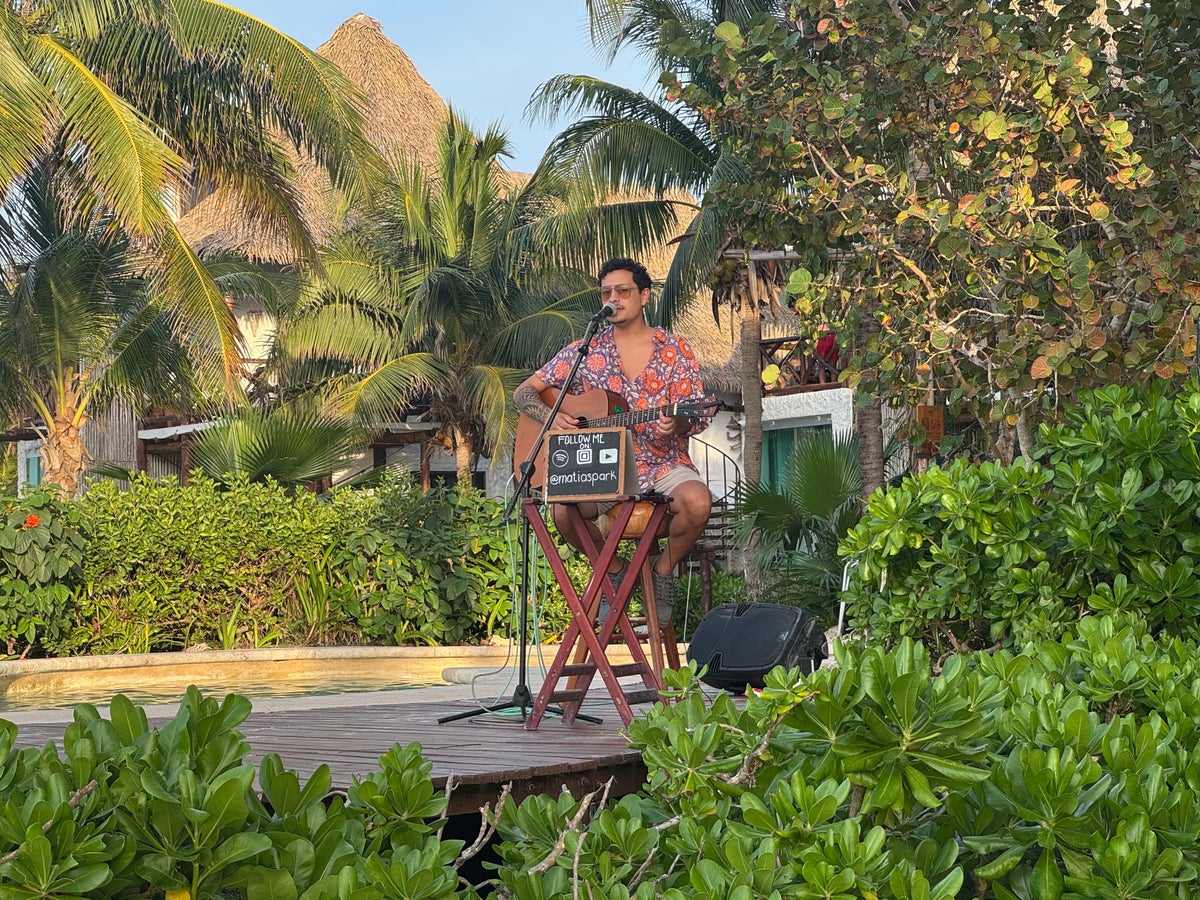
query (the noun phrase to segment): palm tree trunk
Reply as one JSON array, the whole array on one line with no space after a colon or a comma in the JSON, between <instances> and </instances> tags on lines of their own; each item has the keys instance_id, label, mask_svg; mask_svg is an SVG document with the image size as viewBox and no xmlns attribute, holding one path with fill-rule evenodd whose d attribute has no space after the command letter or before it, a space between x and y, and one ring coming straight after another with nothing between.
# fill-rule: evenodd
<instances>
[{"instance_id":1,"label":"palm tree trunk","mask_svg":"<svg viewBox=\"0 0 1200 900\"><path fill-rule=\"evenodd\" d=\"M878 488L884 484L884 448L881 405L877 396L870 396L865 405L855 407L854 425L859 444L862 497L867 498ZM859 348L867 346L881 328L874 314L876 302L868 302L868 308L864 310L857 331L856 338Z\"/></svg>"},{"instance_id":2,"label":"palm tree trunk","mask_svg":"<svg viewBox=\"0 0 1200 900\"><path fill-rule=\"evenodd\" d=\"M471 461L473 457L473 448L470 437L459 427L454 426L453 432L456 454L457 477L459 482L470 485L472 481Z\"/></svg>"},{"instance_id":3,"label":"palm tree trunk","mask_svg":"<svg viewBox=\"0 0 1200 900\"><path fill-rule=\"evenodd\" d=\"M433 450L433 442L429 437L425 437L420 442L420 469L421 489L423 493L429 493L431 486L431 476L430 457Z\"/></svg>"},{"instance_id":4,"label":"palm tree trunk","mask_svg":"<svg viewBox=\"0 0 1200 900\"><path fill-rule=\"evenodd\" d=\"M41 452L44 464L43 482L59 485L66 497L75 496L87 461L87 452L82 435L82 424L75 424L76 410L71 407L57 412L44 438Z\"/></svg>"},{"instance_id":5,"label":"palm tree trunk","mask_svg":"<svg viewBox=\"0 0 1200 900\"><path fill-rule=\"evenodd\" d=\"M744 408L744 425L742 433L742 455L743 477L746 484L756 486L762 480L763 408L763 386L760 361L761 319L759 311L757 275L754 262L747 260L748 290L741 298L740 342L742 401ZM759 540L755 534L743 550L740 563L752 596L762 590L762 575L752 561Z\"/></svg>"},{"instance_id":6,"label":"palm tree trunk","mask_svg":"<svg viewBox=\"0 0 1200 900\"><path fill-rule=\"evenodd\" d=\"M855 408L855 431L859 441L861 478L861 495L865 500L878 488L884 485L884 448L881 405L877 397L871 397L865 406Z\"/></svg>"}]
</instances>

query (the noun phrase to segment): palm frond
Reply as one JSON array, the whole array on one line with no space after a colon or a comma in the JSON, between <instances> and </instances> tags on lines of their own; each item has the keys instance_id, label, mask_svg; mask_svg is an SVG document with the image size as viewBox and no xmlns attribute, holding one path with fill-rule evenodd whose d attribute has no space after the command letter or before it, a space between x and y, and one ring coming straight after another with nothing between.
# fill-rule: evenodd
<instances>
[{"instance_id":1,"label":"palm frond","mask_svg":"<svg viewBox=\"0 0 1200 900\"><path fill-rule=\"evenodd\" d=\"M297 273L290 271L283 272L268 270L236 254L224 253L204 259L205 266L214 282L224 295L244 300L252 299L261 302L277 321L285 310L295 309L302 281Z\"/></svg>"},{"instance_id":2,"label":"palm frond","mask_svg":"<svg viewBox=\"0 0 1200 900\"><path fill-rule=\"evenodd\" d=\"M595 290L590 287L583 290L543 304L531 303L531 307L508 320L496 323L495 329L483 343L481 357L487 361L501 361L509 367L533 369L579 335L587 325L595 302Z\"/></svg>"},{"instance_id":3,"label":"palm frond","mask_svg":"<svg viewBox=\"0 0 1200 900\"><path fill-rule=\"evenodd\" d=\"M402 312L406 286L402 283L395 266L377 258L368 250L344 243L334 252L327 252L323 258L323 280L318 283L319 288L331 292L327 295L341 302L351 297L356 305L371 308L380 314L398 315Z\"/></svg>"},{"instance_id":4,"label":"palm frond","mask_svg":"<svg viewBox=\"0 0 1200 900\"><path fill-rule=\"evenodd\" d=\"M284 322L277 334L276 351L286 360L325 360L342 362L367 371L382 365L402 351L403 345L398 342L396 330L390 323L353 304L338 303L328 305L302 317Z\"/></svg>"},{"instance_id":5,"label":"palm frond","mask_svg":"<svg viewBox=\"0 0 1200 900\"><path fill-rule=\"evenodd\" d=\"M749 547L757 541L755 564L764 569L779 567L785 556L796 573L826 572L837 569L836 546L861 515L861 480L857 439L850 433L833 433L820 428L801 437L786 463L784 481L780 487L764 483L742 486L735 501L736 530L739 540Z\"/></svg>"},{"instance_id":6,"label":"palm frond","mask_svg":"<svg viewBox=\"0 0 1200 900\"><path fill-rule=\"evenodd\" d=\"M163 198L182 187L183 160L166 144L138 111L115 93L74 55L49 36L34 36L35 55L45 68L47 77L54 86L54 98L61 109L67 143L77 142L85 151L74 154L78 164L86 168L101 204L115 213L122 225L135 234L149 237L160 233L170 225L170 215Z\"/></svg>"},{"instance_id":7,"label":"palm frond","mask_svg":"<svg viewBox=\"0 0 1200 900\"><path fill-rule=\"evenodd\" d=\"M504 445L512 440L515 434L518 414L512 401L512 393L526 376L524 372L496 366L478 365L470 368L464 380L462 400L462 407L469 410L485 423L485 435L487 444L492 448Z\"/></svg>"},{"instance_id":8,"label":"palm frond","mask_svg":"<svg viewBox=\"0 0 1200 900\"><path fill-rule=\"evenodd\" d=\"M450 372L444 361L429 353L411 353L390 359L365 376L352 376L344 379L332 398L338 407L358 421L368 425L388 421L416 396L441 384L450 378Z\"/></svg>"},{"instance_id":9,"label":"palm frond","mask_svg":"<svg viewBox=\"0 0 1200 900\"><path fill-rule=\"evenodd\" d=\"M713 204L702 204L677 245L659 299L649 314L651 320L668 327L707 281L720 258L720 253L726 239L726 224L718 209Z\"/></svg>"},{"instance_id":10,"label":"palm frond","mask_svg":"<svg viewBox=\"0 0 1200 900\"><path fill-rule=\"evenodd\" d=\"M162 267L156 275L158 294L174 299L173 311L177 321L175 327L184 343L194 355L200 368L222 372L228 396L236 396L239 392L236 376L242 355L243 341L231 309L203 263L173 225L169 224L160 234L158 258L162 260Z\"/></svg>"},{"instance_id":11,"label":"palm frond","mask_svg":"<svg viewBox=\"0 0 1200 900\"><path fill-rule=\"evenodd\" d=\"M755 15L778 12L779 0L710 0L704 3L693 0L586 0L593 43L611 62L622 48L631 47L650 62L656 72L671 71L689 75L695 81L706 75L699 59L675 52L673 45L683 37L710 43L713 31L720 22L731 20L744 27Z\"/></svg>"},{"instance_id":12,"label":"palm frond","mask_svg":"<svg viewBox=\"0 0 1200 900\"><path fill-rule=\"evenodd\" d=\"M719 153L706 128L682 121L678 115L645 95L599 79L583 76L561 76L546 83L532 102L548 116L567 113L586 114L555 136L543 157L538 169L560 170L614 189L631 185L660 194L673 189L702 192L707 186Z\"/></svg>"},{"instance_id":13,"label":"palm frond","mask_svg":"<svg viewBox=\"0 0 1200 900\"><path fill-rule=\"evenodd\" d=\"M5 75L0 81L0 187L0 199L6 191L7 186L28 173L33 162L38 156L48 135L53 102L51 93L25 61L30 57L29 39L10 6L6 4L0 12L0 69Z\"/></svg>"},{"instance_id":14,"label":"palm frond","mask_svg":"<svg viewBox=\"0 0 1200 900\"><path fill-rule=\"evenodd\" d=\"M688 205L674 200L645 200L599 203L582 200L555 209L513 229L510 234L509 254L544 258L553 254L566 266L579 272L595 272L606 259L622 255L637 257L670 240L679 232L680 210L686 210Z\"/></svg>"},{"instance_id":15,"label":"palm frond","mask_svg":"<svg viewBox=\"0 0 1200 900\"><path fill-rule=\"evenodd\" d=\"M284 485L297 486L332 474L349 463L365 443L365 433L347 421L313 411L284 409L269 411L248 410L197 433L191 445L192 462L209 477L222 482L234 475L244 475L251 481L273 480Z\"/></svg>"},{"instance_id":16,"label":"palm frond","mask_svg":"<svg viewBox=\"0 0 1200 900\"><path fill-rule=\"evenodd\" d=\"M286 34L233 7L213 0L172 0L177 20L176 40L188 56L236 60L248 88L262 98L260 109L266 123L282 129L295 147L321 164L338 187L363 186L382 175L383 167L377 154L362 138L363 121L361 92L337 67Z\"/></svg>"},{"instance_id":17,"label":"palm frond","mask_svg":"<svg viewBox=\"0 0 1200 900\"><path fill-rule=\"evenodd\" d=\"M811 517L827 520L834 518L849 499L857 499L861 490L861 473L857 438L851 432L818 432L801 438L797 443L787 463L785 490L792 503Z\"/></svg>"},{"instance_id":18,"label":"palm frond","mask_svg":"<svg viewBox=\"0 0 1200 900\"><path fill-rule=\"evenodd\" d=\"M187 406L198 402L204 394L193 372L191 357L171 329L165 311L148 306L128 318L117 333L112 335L110 355L102 377L95 380L93 405L104 405L120 396L136 410L160 406Z\"/></svg>"}]
</instances>

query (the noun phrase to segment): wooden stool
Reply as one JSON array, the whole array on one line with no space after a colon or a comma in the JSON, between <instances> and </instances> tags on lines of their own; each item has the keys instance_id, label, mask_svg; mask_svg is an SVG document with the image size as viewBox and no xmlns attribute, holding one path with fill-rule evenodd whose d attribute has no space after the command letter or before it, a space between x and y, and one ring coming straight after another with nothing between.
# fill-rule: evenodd
<instances>
[{"instance_id":1,"label":"wooden stool","mask_svg":"<svg viewBox=\"0 0 1200 900\"><path fill-rule=\"evenodd\" d=\"M639 573L652 663L660 678L664 667L664 661L674 669L681 668L673 616L665 625L660 626L657 613L657 603L653 587L652 569L653 557L661 550L657 541L667 537L669 529L669 515L662 517L658 532L654 538L654 553L649 557ZM650 501L638 501L620 540L641 540L655 504ZM612 507L600 516L597 521L598 530L605 539L609 537L616 517L617 507Z\"/></svg>"},{"instance_id":2,"label":"wooden stool","mask_svg":"<svg viewBox=\"0 0 1200 900\"><path fill-rule=\"evenodd\" d=\"M597 547L576 503L566 503L565 512L572 528L582 537L583 550L592 566L581 595L557 550L557 546L540 511L541 500L525 498L522 509L557 581L572 616L525 724L525 730L536 730L550 703L562 703L561 721L568 726L575 720L595 677L599 676L626 727L634 717L632 705L660 701L663 682L644 652L643 644L625 612L630 595L636 587L635 574L644 569L654 548L653 531L666 512L666 500L656 496L646 537L635 544L631 570L618 585L612 585L606 573L616 558L619 544L638 497L619 497L617 524L602 545ZM619 632L633 661L614 663L606 651ZM603 592L612 607L598 627L594 615ZM625 685L618 680L625 676L640 676L640 685Z\"/></svg>"}]
</instances>

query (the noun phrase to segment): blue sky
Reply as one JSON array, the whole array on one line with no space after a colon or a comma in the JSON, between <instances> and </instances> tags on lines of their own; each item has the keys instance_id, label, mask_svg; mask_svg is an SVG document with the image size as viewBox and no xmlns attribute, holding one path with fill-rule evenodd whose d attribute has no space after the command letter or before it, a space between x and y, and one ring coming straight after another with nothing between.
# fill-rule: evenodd
<instances>
[{"instance_id":1,"label":"blue sky","mask_svg":"<svg viewBox=\"0 0 1200 900\"><path fill-rule=\"evenodd\" d=\"M534 90L548 78L565 73L599 75L626 86L646 89L647 71L640 61L627 62L622 58L611 70L592 48L588 35L584 0L386 0L229 0L231 4L287 33L313 48L324 42L341 23L360 11L380 21L385 35L404 50L434 89L479 131L495 120L503 123L515 150L509 168L531 172L550 139L565 124L528 124L524 118L525 107Z\"/></svg>"}]
</instances>

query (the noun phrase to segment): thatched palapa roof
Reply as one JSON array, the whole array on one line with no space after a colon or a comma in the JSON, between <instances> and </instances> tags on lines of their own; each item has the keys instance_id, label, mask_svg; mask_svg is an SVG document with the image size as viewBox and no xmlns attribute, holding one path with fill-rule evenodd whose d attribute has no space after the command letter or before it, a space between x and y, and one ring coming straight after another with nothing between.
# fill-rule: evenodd
<instances>
[{"instance_id":1,"label":"thatched palapa roof","mask_svg":"<svg viewBox=\"0 0 1200 900\"><path fill-rule=\"evenodd\" d=\"M380 22L360 12L346 20L316 52L338 66L363 92L366 138L385 156L414 158L426 167L436 164L438 136L448 111L445 102L421 75L401 48L384 36ZM295 262L295 254L285 235L274 231L255 220L228 198L216 193L204 199L178 223L183 236L203 257L229 250L263 263L285 264ZM296 188L305 221L318 243L331 235L336 225L337 206L328 177L309 159L296 159Z\"/></svg>"}]
</instances>

